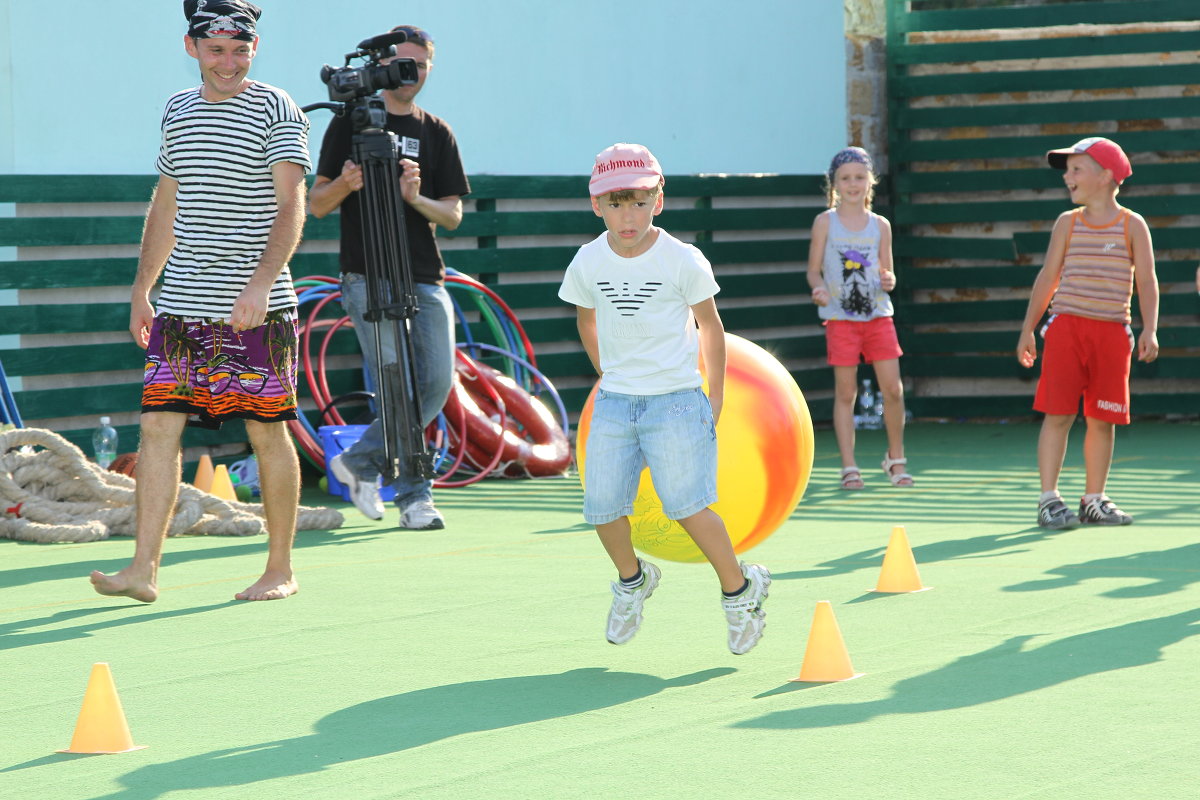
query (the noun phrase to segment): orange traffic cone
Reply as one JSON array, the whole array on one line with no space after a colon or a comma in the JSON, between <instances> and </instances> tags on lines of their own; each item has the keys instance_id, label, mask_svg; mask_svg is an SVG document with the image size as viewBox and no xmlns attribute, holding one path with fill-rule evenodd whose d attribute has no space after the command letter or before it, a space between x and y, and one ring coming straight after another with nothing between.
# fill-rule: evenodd
<instances>
[{"instance_id":1,"label":"orange traffic cone","mask_svg":"<svg viewBox=\"0 0 1200 800\"><path fill-rule=\"evenodd\" d=\"M145 748L133 744L131 734L107 663L99 662L93 666L72 740L69 749L56 751L62 753L97 754L111 754L128 752Z\"/></svg>"},{"instance_id":2,"label":"orange traffic cone","mask_svg":"<svg viewBox=\"0 0 1200 800\"><path fill-rule=\"evenodd\" d=\"M215 468L211 487L208 491L213 495L221 499L232 502L237 500L236 493L234 488L226 466L223 463Z\"/></svg>"},{"instance_id":3,"label":"orange traffic cone","mask_svg":"<svg viewBox=\"0 0 1200 800\"><path fill-rule=\"evenodd\" d=\"M903 526L897 525L893 529L883 562L877 585L872 591L880 593L908 593L924 591L931 587L923 587L918 571L916 563Z\"/></svg>"},{"instance_id":4,"label":"orange traffic cone","mask_svg":"<svg viewBox=\"0 0 1200 800\"><path fill-rule=\"evenodd\" d=\"M193 484L194 486L202 491L208 492L211 490L214 473L214 468L210 456L206 453L201 456L197 468Z\"/></svg>"},{"instance_id":5,"label":"orange traffic cone","mask_svg":"<svg viewBox=\"0 0 1200 800\"><path fill-rule=\"evenodd\" d=\"M848 680L859 677L865 673L856 673L852 665L831 605L829 601L819 601L816 606L805 654L799 676L790 680L794 682L832 682Z\"/></svg>"}]
</instances>

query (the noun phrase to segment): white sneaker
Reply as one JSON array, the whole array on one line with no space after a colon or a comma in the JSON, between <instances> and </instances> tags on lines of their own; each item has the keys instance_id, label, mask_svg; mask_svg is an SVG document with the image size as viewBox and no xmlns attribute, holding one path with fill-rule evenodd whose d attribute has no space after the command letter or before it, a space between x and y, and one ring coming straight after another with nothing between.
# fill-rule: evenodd
<instances>
[{"instance_id":1,"label":"white sneaker","mask_svg":"<svg viewBox=\"0 0 1200 800\"><path fill-rule=\"evenodd\" d=\"M349 489L350 498L357 509L371 520L379 520L384 517L385 509L379 494L377 482L361 480L347 467L343 460L343 454L340 453L329 461L329 469L339 481Z\"/></svg>"},{"instance_id":2,"label":"white sneaker","mask_svg":"<svg viewBox=\"0 0 1200 800\"><path fill-rule=\"evenodd\" d=\"M429 498L412 502L402 510L400 517L400 528L416 530L436 530L445 528L444 519Z\"/></svg>"},{"instance_id":3,"label":"white sneaker","mask_svg":"<svg viewBox=\"0 0 1200 800\"><path fill-rule=\"evenodd\" d=\"M1089 501L1081 498L1078 521L1084 524L1115 525L1130 525L1133 521L1133 517L1119 509L1106 495L1102 495Z\"/></svg>"},{"instance_id":4,"label":"white sneaker","mask_svg":"<svg viewBox=\"0 0 1200 800\"><path fill-rule=\"evenodd\" d=\"M661 576L660 568L639 558L639 562L645 581L636 589L627 589L618 580L611 584L613 599L607 621L606 639L611 643L619 645L628 642L639 630L643 618L642 611L645 600L649 598L658 584Z\"/></svg>"},{"instance_id":5,"label":"white sneaker","mask_svg":"<svg viewBox=\"0 0 1200 800\"><path fill-rule=\"evenodd\" d=\"M754 647L762 636L765 625L765 614L761 607L767 596L771 578L769 571L761 565L741 563L741 570L749 585L740 595L732 598L723 598L722 603L728 623L728 646L732 653L739 655L747 652Z\"/></svg>"}]
</instances>

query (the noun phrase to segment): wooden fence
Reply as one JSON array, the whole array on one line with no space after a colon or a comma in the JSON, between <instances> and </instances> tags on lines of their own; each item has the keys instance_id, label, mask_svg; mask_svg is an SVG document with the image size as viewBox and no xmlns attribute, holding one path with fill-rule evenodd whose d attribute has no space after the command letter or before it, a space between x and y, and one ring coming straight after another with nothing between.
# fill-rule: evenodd
<instances>
[{"instance_id":1,"label":"wooden fence","mask_svg":"<svg viewBox=\"0 0 1200 800\"><path fill-rule=\"evenodd\" d=\"M149 176L0 176L0 204L10 204L10 216L0 218L0 356L26 424L52 428L84 447L99 415L108 414L117 422L123 449L134 448L142 356L128 335L128 290L134 275L144 209L155 179ZM669 176L662 225L680 238L696 242L713 262L722 290L718 300L727 328L767 347L785 363L806 391L817 417L829 417L831 378L823 362L824 344L801 272L807 255L807 229L823 200L816 176ZM603 230L587 203L586 177L474 176L463 225L451 235L440 230L447 265L488 283L517 311L535 346L540 366L561 390L569 410L577 413L595 376L577 338L573 311L556 298L563 271L578 246ZM338 218L308 219L304 244L292 263L293 276L337 275ZM331 380L335 394L361 385L355 338L349 334L336 343ZM245 431L239 424L221 432L188 431L184 443L213 451L240 449ZM483 327L474 334L489 340Z\"/></svg>"},{"instance_id":2,"label":"wooden fence","mask_svg":"<svg viewBox=\"0 0 1200 800\"><path fill-rule=\"evenodd\" d=\"M1193 280L1200 251L1200 79L1196 43L1200 38L1195 0L1064 3L918 12L908 0L888 0L889 145L897 263L901 280L896 315L907 354L901 368L911 379L910 406L919 417L1003 417L1028 414L1036 373L1018 366L1014 353L1029 291L1042 260L1054 219L1070 206L1060 173L1045 166L1044 152L1095 134L1115 139L1130 155L1135 173L1122 189L1119 201L1146 217L1153 233L1161 291L1160 359L1151 365L1134 364L1132 412L1143 415L1200 414L1200 309Z\"/></svg>"}]
</instances>

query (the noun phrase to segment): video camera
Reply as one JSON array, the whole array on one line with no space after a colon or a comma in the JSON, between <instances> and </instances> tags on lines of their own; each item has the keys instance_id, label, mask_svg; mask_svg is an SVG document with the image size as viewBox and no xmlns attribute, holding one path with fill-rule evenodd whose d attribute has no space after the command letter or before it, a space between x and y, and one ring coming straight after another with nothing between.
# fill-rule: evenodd
<instances>
[{"instance_id":1,"label":"video camera","mask_svg":"<svg viewBox=\"0 0 1200 800\"><path fill-rule=\"evenodd\" d=\"M419 78L415 60L410 58L398 58L385 65L378 62L396 54L395 46L408 40L404 31L394 31L372 37L359 43L356 51L345 56L345 66L337 69L327 64L322 67L320 77L327 87L330 100L334 102L346 102L373 94L381 90L394 89L404 85L415 84ZM350 62L357 58L367 59L368 63L358 67L350 67Z\"/></svg>"}]
</instances>

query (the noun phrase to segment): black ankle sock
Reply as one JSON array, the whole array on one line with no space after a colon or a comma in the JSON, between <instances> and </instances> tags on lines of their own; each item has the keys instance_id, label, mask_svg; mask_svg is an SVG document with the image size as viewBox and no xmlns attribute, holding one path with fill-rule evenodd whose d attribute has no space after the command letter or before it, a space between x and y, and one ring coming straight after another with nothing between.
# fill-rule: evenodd
<instances>
[{"instance_id":1,"label":"black ankle sock","mask_svg":"<svg viewBox=\"0 0 1200 800\"><path fill-rule=\"evenodd\" d=\"M723 596L730 599L738 596L744 592L749 588L749 582L747 578L742 587L734 592L722 592Z\"/></svg>"},{"instance_id":2,"label":"black ankle sock","mask_svg":"<svg viewBox=\"0 0 1200 800\"><path fill-rule=\"evenodd\" d=\"M635 589L640 587L644 581L644 571L639 567L638 572L634 575L628 578L620 577L619 579L622 586L627 589Z\"/></svg>"}]
</instances>

